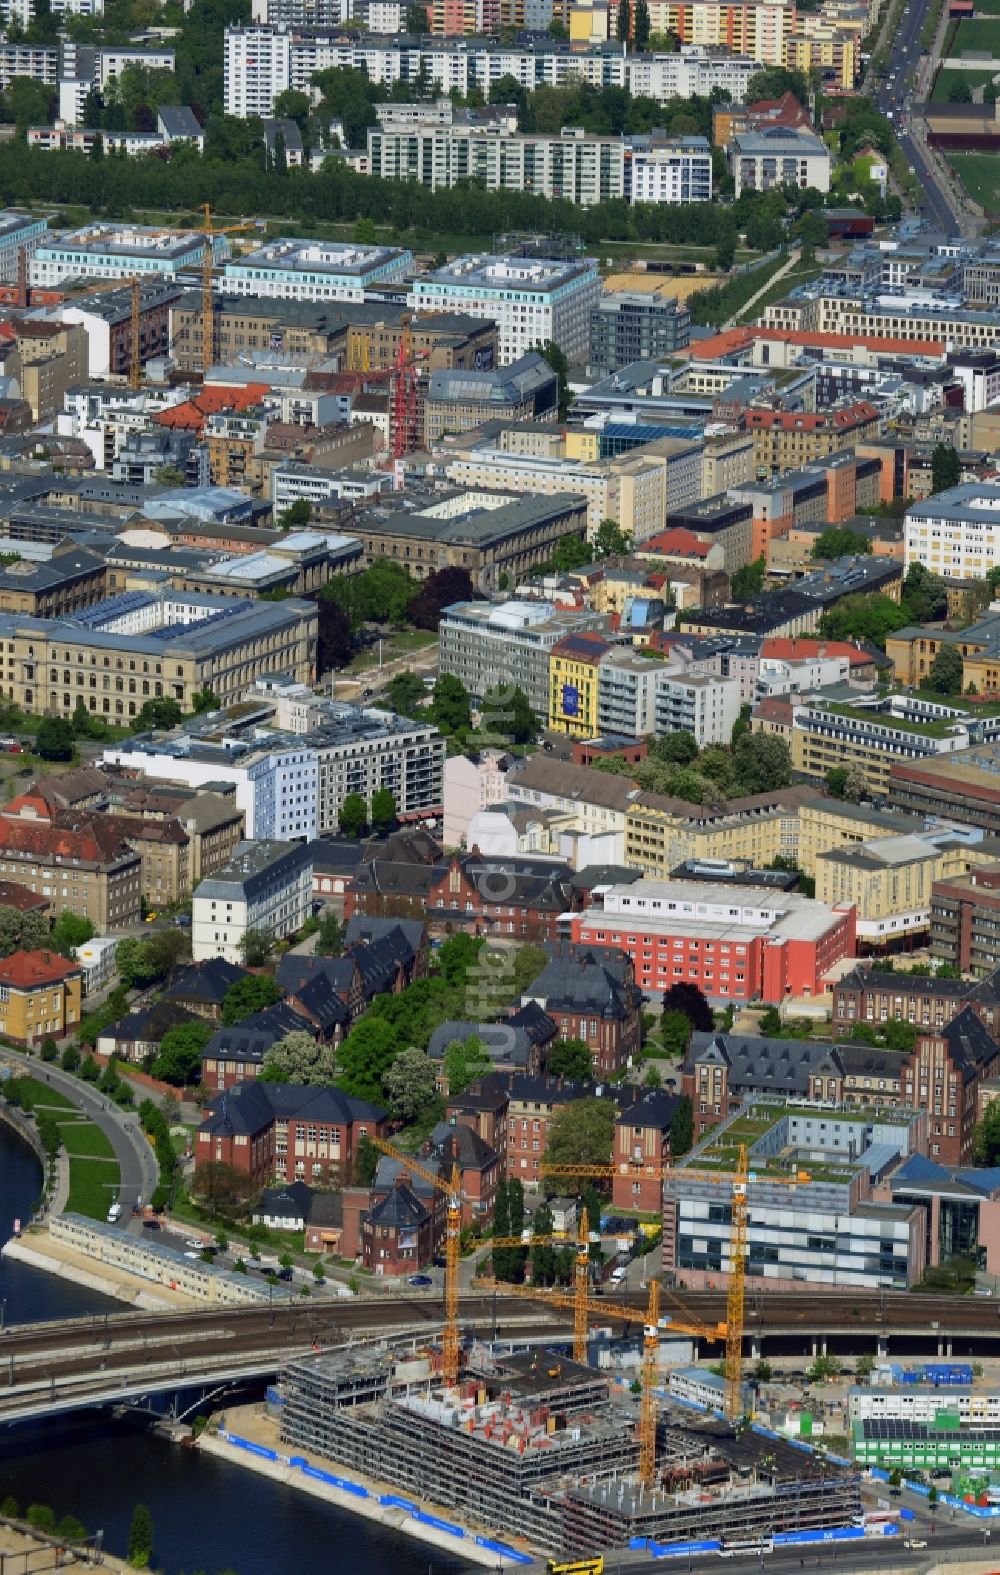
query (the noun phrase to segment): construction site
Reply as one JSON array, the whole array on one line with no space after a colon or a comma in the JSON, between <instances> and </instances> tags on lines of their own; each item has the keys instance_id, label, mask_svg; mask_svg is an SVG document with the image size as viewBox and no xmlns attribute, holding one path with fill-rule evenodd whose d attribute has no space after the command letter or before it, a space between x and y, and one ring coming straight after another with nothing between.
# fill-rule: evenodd
<instances>
[{"instance_id":1,"label":"construction site","mask_svg":"<svg viewBox=\"0 0 1000 1575\"><path fill-rule=\"evenodd\" d=\"M345 1352L305 1358L290 1365L281 1381L279 1410L282 1445L292 1453L303 1449L401 1493L454 1510L478 1529L526 1543L536 1551L569 1555L627 1545L635 1537L677 1542L851 1525L861 1513L859 1476L750 1429L737 1433L719 1416L691 1417L665 1401L656 1425L656 1467L651 1483L639 1475L638 1402L607 1375L546 1347L507 1355L480 1344L471 1349L457 1385L442 1382L439 1351L401 1355Z\"/></svg>"},{"instance_id":2,"label":"construction site","mask_svg":"<svg viewBox=\"0 0 1000 1575\"><path fill-rule=\"evenodd\" d=\"M730 1275L727 1323L707 1326L653 1279L645 1310L591 1295L591 1233L582 1210L571 1290L555 1291L531 1285L497 1285L498 1290L572 1311L573 1334L564 1343L520 1350L463 1341L456 1304L462 1198L458 1169L446 1178L377 1138L374 1145L447 1197L444 1320L439 1344L397 1355L387 1349L343 1350L297 1360L284 1373L277 1399L282 1446L309 1451L392 1489L455 1510L486 1532L520 1540L535 1550L566 1555L628 1545L635 1538L674 1542L850 1527L861 1516L860 1479L851 1467L827 1461L748 1425L743 1382L743 1273ZM684 1410L663 1391L663 1368L680 1334L720 1348L725 1414ZM732 1262L745 1265L749 1174L746 1149L740 1148L734 1173L712 1177L731 1194ZM621 1374L636 1365L635 1339L592 1341L590 1321L642 1327L639 1378L626 1385ZM524 1237L495 1237L492 1247L522 1247ZM661 1318L661 1295L677 1309Z\"/></svg>"}]
</instances>

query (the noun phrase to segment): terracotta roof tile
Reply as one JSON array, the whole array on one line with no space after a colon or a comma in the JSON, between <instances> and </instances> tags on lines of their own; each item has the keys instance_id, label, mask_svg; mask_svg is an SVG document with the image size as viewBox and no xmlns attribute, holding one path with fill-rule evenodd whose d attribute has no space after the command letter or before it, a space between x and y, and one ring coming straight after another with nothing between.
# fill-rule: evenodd
<instances>
[{"instance_id":1,"label":"terracotta roof tile","mask_svg":"<svg viewBox=\"0 0 1000 1575\"><path fill-rule=\"evenodd\" d=\"M82 972L79 963L65 959L57 953L47 950L17 951L9 957L0 961L0 984L24 989L58 983Z\"/></svg>"}]
</instances>

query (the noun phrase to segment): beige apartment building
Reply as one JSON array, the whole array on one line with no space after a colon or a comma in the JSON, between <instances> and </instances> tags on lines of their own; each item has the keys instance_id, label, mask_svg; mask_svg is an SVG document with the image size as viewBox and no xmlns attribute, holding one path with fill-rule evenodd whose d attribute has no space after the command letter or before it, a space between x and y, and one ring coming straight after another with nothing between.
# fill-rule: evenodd
<instances>
[{"instance_id":1,"label":"beige apartment building","mask_svg":"<svg viewBox=\"0 0 1000 1575\"><path fill-rule=\"evenodd\" d=\"M141 920L141 856L102 816L66 814L49 819L50 811L44 800L27 795L9 805L0 818L0 875L49 899L54 914L66 909L88 918L100 934L129 928Z\"/></svg>"}]
</instances>

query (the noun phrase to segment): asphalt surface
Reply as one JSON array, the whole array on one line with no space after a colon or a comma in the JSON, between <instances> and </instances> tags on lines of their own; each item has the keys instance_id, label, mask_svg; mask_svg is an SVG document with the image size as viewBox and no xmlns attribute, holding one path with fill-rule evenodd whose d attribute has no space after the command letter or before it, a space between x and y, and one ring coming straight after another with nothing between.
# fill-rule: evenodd
<instances>
[{"instance_id":1,"label":"asphalt surface","mask_svg":"<svg viewBox=\"0 0 1000 1575\"><path fill-rule=\"evenodd\" d=\"M123 1206L122 1227L137 1231L141 1228L138 1221L131 1220L131 1205L140 1201L148 1202L159 1176L155 1154L141 1130L137 1113L122 1110L90 1085L53 1065L41 1063L37 1057L26 1057L4 1047L3 1056L18 1062L36 1079L50 1084L54 1090L65 1095L95 1123L110 1141L120 1168L119 1198ZM109 1208L115 1193L109 1188L108 1202Z\"/></svg>"},{"instance_id":2,"label":"asphalt surface","mask_svg":"<svg viewBox=\"0 0 1000 1575\"><path fill-rule=\"evenodd\" d=\"M907 0L897 31L889 43L889 60L886 77L875 84L874 103L883 116L891 117L899 143L922 190L920 212L944 233L953 233L962 227L939 178L911 130L914 90L907 80L915 76L921 57L920 35L926 13L927 0Z\"/></svg>"}]
</instances>

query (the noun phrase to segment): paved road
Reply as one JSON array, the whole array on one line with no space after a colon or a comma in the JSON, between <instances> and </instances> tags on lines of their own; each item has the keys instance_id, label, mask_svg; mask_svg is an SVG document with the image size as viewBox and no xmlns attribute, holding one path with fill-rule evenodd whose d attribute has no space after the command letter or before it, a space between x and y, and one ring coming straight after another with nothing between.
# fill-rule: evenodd
<instances>
[{"instance_id":1,"label":"paved road","mask_svg":"<svg viewBox=\"0 0 1000 1575\"><path fill-rule=\"evenodd\" d=\"M124 1206L122 1226L139 1231L139 1221L131 1222L130 1206L139 1200L148 1201L157 1182L158 1172L155 1154L142 1131L136 1113L122 1111L91 1086L56 1067L40 1063L37 1058L23 1056L5 1048L3 1055L17 1061L34 1077L50 1083L54 1090L64 1094L93 1120L111 1143L120 1167L121 1181L120 1196ZM109 1189L109 1206L113 1196Z\"/></svg>"},{"instance_id":2,"label":"paved road","mask_svg":"<svg viewBox=\"0 0 1000 1575\"><path fill-rule=\"evenodd\" d=\"M900 146L921 188L920 212L940 230L950 234L969 227L969 222L953 200L946 184L927 154L923 144L914 133L919 119L911 110L917 89L909 83L917 77L922 54L920 36L929 0L907 0L897 30L889 42L889 60L886 77L875 85L874 102L881 114L892 119Z\"/></svg>"},{"instance_id":3,"label":"paved road","mask_svg":"<svg viewBox=\"0 0 1000 1575\"><path fill-rule=\"evenodd\" d=\"M792 1575L800 1570L811 1571L821 1568L829 1572L843 1571L846 1575L871 1569L909 1569L917 1572L928 1568L947 1551L968 1549L968 1556L983 1552L984 1540L979 1525L967 1525L942 1528L926 1538L927 1550L907 1550L902 1536L873 1536L862 1540L823 1545L819 1551L781 1548L759 1557L718 1561L716 1555L697 1555L693 1561L682 1557L669 1560L623 1556L619 1566L624 1575L633 1575L639 1571L675 1570L680 1575L702 1575L713 1566L708 1559L717 1561L720 1575ZM606 1557L607 1575L616 1575L615 1555ZM1000 1528L994 1539L1000 1541Z\"/></svg>"}]
</instances>

